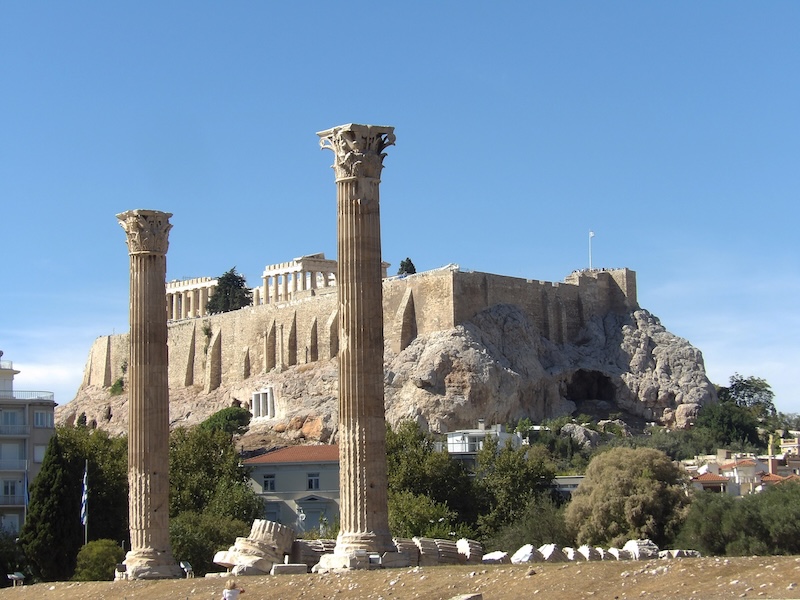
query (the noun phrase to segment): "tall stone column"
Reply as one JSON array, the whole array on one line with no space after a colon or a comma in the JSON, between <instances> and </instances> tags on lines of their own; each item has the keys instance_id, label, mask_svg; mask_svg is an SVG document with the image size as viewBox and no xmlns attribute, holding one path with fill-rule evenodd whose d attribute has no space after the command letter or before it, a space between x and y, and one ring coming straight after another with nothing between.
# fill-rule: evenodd
<instances>
[{"instance_id":1,"label":"tall stone column","mask_svg":"<svg viewBox=\"0 0 800 600\"><path fill-rule=\"evenodd\" d=\"M382 553L395 550L388 524L383 355L384 350L383 329L379 187L385 148L394 144L393 127L348 124L319 132L321 147L333 150L337 190L338 228L339 371L340 521L340 531L334 553L340 556L359 550Z\"/></svg>"},{"instance_id":2,"label":"tall stone column","mask_svg":"<svg viewBox=\"0 0 800 600\"><path fill-rule=\"evenodd\" d=\"M149 579L181 577L181 570L172 556L169 538L169 460L168 456L169 412L167 322L164 304L166 265L170 213L148 210L133 210L116 215L126 233L130 260L130 345L129 376L129 427L128 446L129 512L131 548L125 559L128 577L134 579Z\"/></svg>"}]
</instances>

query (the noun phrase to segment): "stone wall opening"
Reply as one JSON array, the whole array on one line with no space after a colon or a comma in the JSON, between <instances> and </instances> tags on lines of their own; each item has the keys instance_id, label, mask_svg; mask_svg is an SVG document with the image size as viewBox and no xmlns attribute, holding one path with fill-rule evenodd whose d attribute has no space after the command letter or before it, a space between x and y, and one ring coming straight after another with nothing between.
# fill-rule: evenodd
<instances>
[{"instance_id":1,"label":"stone wall opening","mask_svg":"<svg viewBox=\"0 0 800 600\"><path fill-rule=\"evenodd\" d=\"M576 403L576 414L585 414L598 421L612 417L614 412L619 412L616 400L616 391L611 379L608 375L596 370L578 369L566 380L566 398Z\"/></svg>"}]
</instances>

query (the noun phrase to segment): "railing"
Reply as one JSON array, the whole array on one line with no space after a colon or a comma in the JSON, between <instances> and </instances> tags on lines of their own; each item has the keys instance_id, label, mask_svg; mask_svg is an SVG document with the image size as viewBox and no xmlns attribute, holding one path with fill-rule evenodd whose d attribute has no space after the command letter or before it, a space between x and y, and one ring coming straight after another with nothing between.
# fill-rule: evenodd
<instances>
[{"instance_id":1,"label":"railing","mask_svg":"<svg viewBox=\"0 0 800 600\"><path fill-rule=\"evenodd\" d=\"M26 436L30 434L30 427L25 425L0 425L0 436Z\"/></svg>"},{"instance_id":2,"label":"railing","mask_svg":"<svg viewBox=\"0 0 800 600\"><path fill-rule=\"evenodd\" d=\"M25 497L22 495L0 495L0 505L4 506L23 505L25 504Z\"/></svg>"},{"instance_id":3,"label":"railing","mask_svg":"<svg viewBox=\"0 0 800 600\"><path fill-rule=\"evenodd\" d=\"M54 401L54 393L47 391L0 391L0 400L35 400Z\"/></svg>"},{"instance_id":4,"label":"railing","mask_svg":"<svg viewBox=\"0 0 800 600\"><path fill-rule=\"evenodd\" d=\"M7 360L0 360L0 369L13 369L13 361Z\"/></svg>"},{"instance_id":5,"label":"railing","mask_svg":"<svg viewBox=\"0 0 800 600\"><path fill-rule=\"evenodd\" d=\"M23 471L27 470L27 460L0 460L0 471Z\"/></svg>"}]
</instances>

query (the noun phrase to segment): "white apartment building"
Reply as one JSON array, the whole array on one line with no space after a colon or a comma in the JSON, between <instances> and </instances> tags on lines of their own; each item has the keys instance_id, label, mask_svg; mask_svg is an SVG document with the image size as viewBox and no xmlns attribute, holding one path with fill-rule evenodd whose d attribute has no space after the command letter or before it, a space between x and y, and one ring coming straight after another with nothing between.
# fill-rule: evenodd
<instances>
[{"instance_id":1,"label":"white apartment building","mask_svg":"<svg viewBox=\"0 0 800 600\"><path fill-rule=\"evenodd\" d=\"M0 527L12 533L19 532L27 512L29 486L39 472L49 440L54 433L54 409L56 405L53 393L44 391L16 391L13 384L14 376L20 372L14 369L12 361L2 360L2 351L0 351L0 487Z\"/></svg>"}]
</instances>

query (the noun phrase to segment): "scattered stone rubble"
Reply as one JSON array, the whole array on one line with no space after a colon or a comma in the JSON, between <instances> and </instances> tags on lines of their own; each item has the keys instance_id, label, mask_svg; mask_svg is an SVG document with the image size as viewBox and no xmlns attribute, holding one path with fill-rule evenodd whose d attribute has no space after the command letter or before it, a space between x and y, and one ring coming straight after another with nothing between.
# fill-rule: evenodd
<instances>
[{"instance_id":1,"label":"scattered stone rubble","mask_svg":"<svg viewBox=\"0 0 800 600\"><path fill-rule=\"evenodd\" d=\"M576 549L569 547L560 547L555 544L545 544L537 549L532 544L525 544L520 548L508 559L508 554L504 552L494 552L484 555L483 564L491 564L506 563L519 564L541 562L592 561L609 560L646 560L656 558L666 558L701 557L700 553L693 550L661 550L649 539L643 540L629 540L622 549L612 547L606 550L602 548L583 545Z\"/></svg>"},{"instance_id":2,"label":"scattered stone rubble","mask_svg":"<svg viewBox=\"0 0 800 600\"><path fill-rule=\"evenodd\" d=\"M382 568L449 565L460 564L517 564L551 562L618 560L646 560L657 558L699 557L700 553L690 550L661 550L650 540L629 540L622 549L613 547L606 549L584 545L577 548L546 544L538 548L526 543L509 557L509 552L499 551L484 554L480 542L463 538L456 541L444 539L415 537L394 539L395 551L381 554L370 554L365 551L355 551L349 561L344 561L345 568ZM319 539L313 540L295 539L295 532L290 528L270 521L255 520L248 538L238 538L230 550L218 552L214 557L214 563L223 566L233 575L258 575L326 571L319 564L322 556L331 554L337 542L331 539Z\"/></svg>"},{"instance_id":3,"label":"scattered stone rubble","mask_svg":"<svg viewBox=\"0 0 800 600\"><path fill-rule=\"evenodd\" d=\"M255 575L320 571L319 563L323 556L333 553L337 541L329 539L319 539L313 540L295 539L296 535L293 529L270 521L256 520L253 524L250 535L246 538L241 537L226 551L217 552L212 562L226 568L229 573L235 575ZM454 540L416 537L412 539L400 538L394 539L395 551L372 555L364 551L353 552L349 560L344 560L345 568L384 568L416 566L431 566L455 564L480 564L483 558L483 551L480 542L466 539Z\"/></svg>"}]
</instances>

